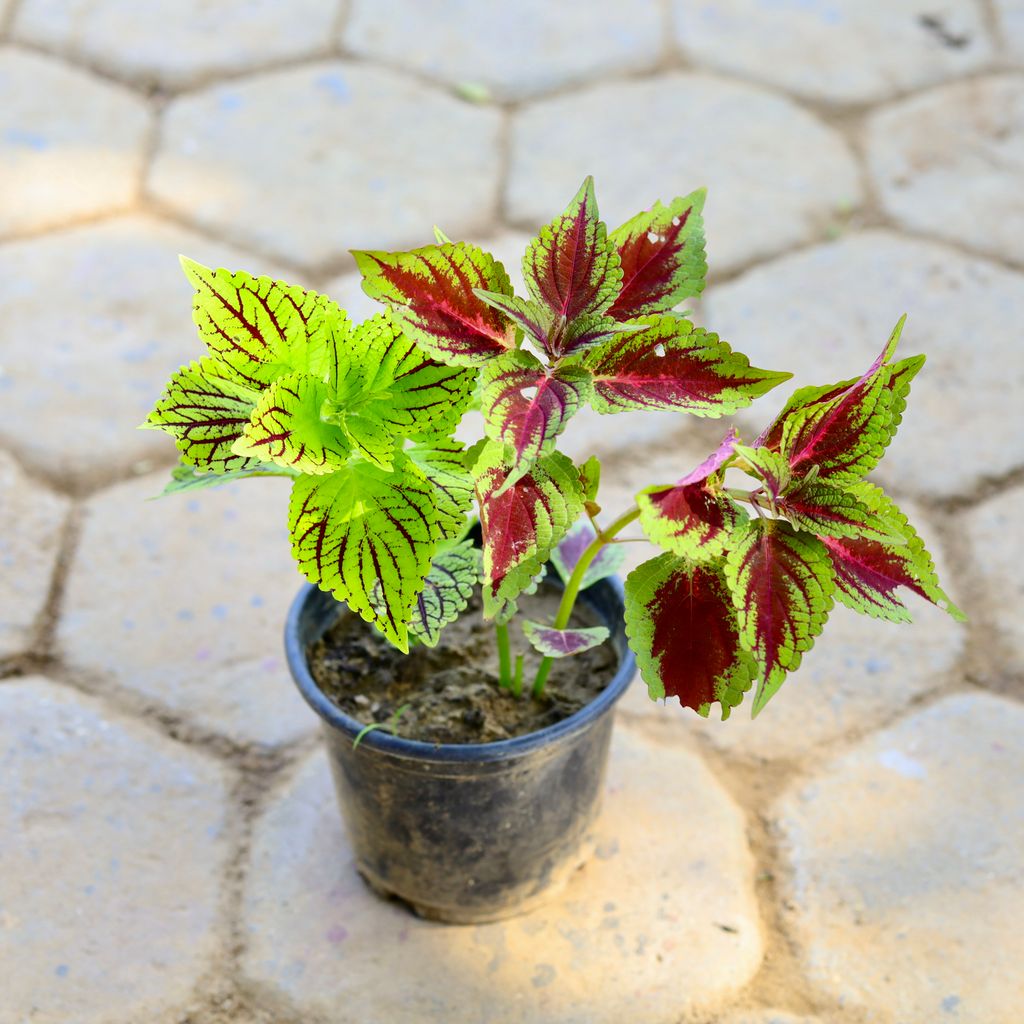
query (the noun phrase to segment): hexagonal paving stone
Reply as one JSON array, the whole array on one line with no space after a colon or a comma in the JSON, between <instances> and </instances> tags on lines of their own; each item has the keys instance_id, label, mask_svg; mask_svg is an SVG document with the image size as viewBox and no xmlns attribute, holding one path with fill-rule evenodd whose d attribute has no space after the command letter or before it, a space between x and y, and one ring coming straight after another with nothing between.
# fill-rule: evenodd
<instances>
[{"instance_id":1,"label":"hexagonal paving stone","mask_svg":"<svg viewBox=\"0 0 1024 1024\"><path fill-rule=\"evenodd\" d=\"M905 593L904 600L913 617L913 623L889 623L856 613L837 602L821 635L779 692L755 720L750 718L749 697L722 723L717 706L707 720L680 706L678 700L652 702L641 684L631 687L622 706L681 729L697 731L719 748L739 756L783 760L804 757L810 750L819 749L854 729L870 727L931 690L949 683L967 641L967 625L954 621L948 614L913 594ZM929 547L945 590L955 598L959 596L937 540L921 509L906 501L902 507Z\"/></svg>"},{"instance_id":2,"label":"hexagonal paving stone","mask_svg":"<svg viewBox=\"0 0 1024 1024\"><path fill-rule=\"evenodd\" d=\"M937 89L878 112L868 123L866 130L868 165L877 183L882 203L893 217L910 228L971 246L986 253L1024 263L1024 210L1019 199L1024 187L1024 76L1005 75L973 80Z\"/></svg>"},{"instance_id":3,"label":"hexagonal paving stone","mask_svg":"<svg viewBox=\"0 0 1024 1024\"><path fill-rule=\"evenodd\" d=\"M287 529L288 480L247 480L155 502L146 501L161 491L167 475L156 474L103 491L88 503L81 537L68 582L57 642L70 663L99 673L157 706L236 740L278 744L311 732L316 721L294 689L284 660L282 635L286 612L302 581L291 560Z\"/></svg>"},{"instance_id":4,"label":"hexagonal paving stone","mask_svg":"<svg viewBox=\"0 0 1024 1024\"><path fill-rule=\"evenodd\" d=\"M68 508L67 501L28 479L10 456L0 451L0 591L0 658L26 651L32 639L32 628L47 598L55 565L62 527Z\"/></svg>"},{"instance_id":5,"label":"hexagonal paving stone","mask_svg":"<svg viewBox=\"0 0 1024 1024\"><path fill-rule=\"evenodd\" d=\"M386 18L373 0L355 0L343 40L356 53L373 58L382 58L455 84L481 86L504 99L532 94L584 79L652 67L659 61L663 47L662 16L656 0L639 0L627 5L611 0L591 0L584 13L567 4L554 4L538 0L508 5L451 3L440 17L438 9L412 0L399 0L390 4Z\"/></svg>"},{"instance_id":6,"label":"hexagonal paving stone","mask_svg":"<svg viewBox=\"0 0 1024 1024\"><path fill-rule=\"evenodd\" d=\"M997 23L1006 46L1010 54L1020 60L1024 60L1024 5L1018 0L994 0L994 5Z\"/></svg>"},{"instance_id":7,"label":"hexagonal paving stone","mask_svg":"<svg viewBox=\"0 0 1024 1024\"><path fill-rule=\"evenodd\" d=\"M137 198L151 116L145 102L125 89L46 57L10 49L0 50L0 234L38 230L126 208Z\"/></svg>"},{"instance_id":8,"label":"hexagonal paving stone","mask_svg":"<svg viewBox=\"0 0 1024 1024\"><path fill-rule=\"evenodd\" d=\"M1024 838L1024 790L1018 783L1024 769L1024 710L1017 703L974 693L951 697L874 736L832 762L778 804L776 813L792 875L787 881L787 907L810 981L868 1020L929 1024L945 1019L972 1024L1017 1024L1024 1001L1024 938L1018 925L1024 912L1024 871L1020 854Z\"/></svg>"},{"instance_id":9,"label":"hexagonal paving stone","mask_svg":"<svg viewBox=\"0 0 1024 1024\"><path fill-rule=\"evenodd\" d=\"M203 755L169 740L144 726L109 716L101 705L39 677L0 683L0 772L6 793L0 809L0 960L4 965L2 1020L46 1024L108 1024L155 1019L187 999L200 975L209 970L218 954L219 879L227 851L223 835L225 784L221 770Z\"/></svg>"},{"instance_id":10,"label":"hexagonal paving stone","mask_svg":"<svg viewBox=\"0 0 1024 1024\"><path fill-rule=\"evenodd\" d=\"M835 216L859 203L861 192L856 166L842 137L792 102L749 86L707 75L671 74L643 81L611 83L526 107L514 118L507 204L511 219L531 229L561 212L587 174L594 174L602 216L612 228L659 198L665 201L704 185L710 189L706 207L709 263L718 272L820 236Z\"/></svg>"},{"instance_id":11,"label":"hexagonal paving stone","mask_svg":"<svg viewBox=\"0 0 1024 1024\"><path fill-rule=\"evenodd\" d=\"M309 267L339 260L348 248L395 248L433 242L433 224L443 224L450 235L481 229L493 214L499 162L500 112L462 102L401 75L360 65L332 62L270 73L224 85L174 101L167 109L147 188L158 199L200 225Z\"/></svg>"},{"instance_id":12,"label":"hexagonal paving stone","mask_svg":"<svg viewBox=\"0 0 1024 1024\"><path fill-rule=\"evenodd\" d=\"M986 261L965 257L942 245L910 240L882 231L869 231L789 256L706 293L702 306L708 324L757 365L796 372L795 378L760 400L752 411L741 414L746 437L753 438L781 407L787 395L800 386L845 380L867 369L882 348L900 314L909 314L899 351L905 356L923 351L929 359L914 382L902 424L876 475L896 490L947 496L971 493L983 478L999 476L1024 463L1024 404L1004 399L1024 389L1024 361L1019 356L1018 324L1024 317L1024 278Z\"/></svg>"},{"instance_id":13,"label":"hexagonal paving stone","mask_svg":"<svg viewBox=\"0 0 1024 1024\"><path fill-rule=\"evenodd\" d=\"M243 913L248 940L243 969L259 986L288 997L304 1013L320 1013L328 1021L379 1020L392 1023L487 1019L492 1024L539 1020L551 1024L619 1022L634 1018L652 1024L675 1022L689 1009L732 994L756 972L762 947L742 815L695 755L635 735L619 725L615 735L605 807L598 825L598 853L551 904L527 915L490 925L453 927L423 921L372 895L355 873L322 754L310 758L256 829ZM657 779L685 781L685 785L654 783Z\"/></svg>"},{"instance_id":14,"label":"hexagonal paving stone","mask_svg":"<svg viewBox=\"0 0 1024 1024\"><path fill-rule=\"evenodd\" d=\"M218 73L240 72L276 60L282 60L327 51L339 12L340 0L290 0L286 6L261 0L219 0L215 5L202 0L151 0L143 5L131 0L67 0L58 4L43 0L26 0L20 5L12 30L12 36L95 64L112 73L143 85L184 86Z\"/></svg>"},{"instance_id":15,"label":"hexagonal paving stone","mask_svg":"<svg viewBox=\"0 0 1024 1024\"><path fill-rule=\"evenodd\" d=\"M0 247L0 399L0 440L46 474L76 486L124 473L141 459L173 455L171 443L153 432L137 430L175 368L204 353L191 319L191 287L179 269L179 252L211 264L274 274L267 263L147 217L129 217Z\"/></svg>"},{"instance_id":16,"label":"hexagonal paving stone","mask_svg":"<svg viewBox=\"0 0 1024 1024\"><path fill-rule=\"evenodd\" d=\"M718 0L714 4L693 0L673 0L674 35L679 45L693 62L767 82L819 102L848 103L874 102L981 67L990 59L991 48L978 6L969 0L948 0L930 9L913 0L831 0L827 3L809 3L804 0Z\"/></svg>"},{"instance_id":17,"label":"hexagonal paving stone","mask_svg":"<svg viewBox=\"0 0 1024 1024\"><path fill-rule=\"evenodd\" d=\"M985 626L995 630L996 647L987 651L999 676L1024 675L1024 620L1020 614L1024 603L1024 577L1019 570L1024 558L1024 526L1021 515L1024 504L1024 489L1014 488L988 501L966 515L963 519L971 544L971 568L982 588L982 606L978 614L983 617Z\"/></svg>"}]
</instances>

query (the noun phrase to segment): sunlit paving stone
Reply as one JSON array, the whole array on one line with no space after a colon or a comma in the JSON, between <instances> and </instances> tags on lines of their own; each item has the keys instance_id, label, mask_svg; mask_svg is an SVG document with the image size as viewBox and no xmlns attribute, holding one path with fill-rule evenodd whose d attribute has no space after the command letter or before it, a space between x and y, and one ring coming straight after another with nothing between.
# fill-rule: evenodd
<instances>
[{"instance_id":1,"label":"sunlit paving stone","mask_svg":"<svg viewBox=\"0 0 1024 1024\"><path fill-rule=\"evenodd\" d=\"M997 24L1009 55L1018 63L1024 60L1024 7L1019 0L994 0Z\"/></svg>"}]
</instances>

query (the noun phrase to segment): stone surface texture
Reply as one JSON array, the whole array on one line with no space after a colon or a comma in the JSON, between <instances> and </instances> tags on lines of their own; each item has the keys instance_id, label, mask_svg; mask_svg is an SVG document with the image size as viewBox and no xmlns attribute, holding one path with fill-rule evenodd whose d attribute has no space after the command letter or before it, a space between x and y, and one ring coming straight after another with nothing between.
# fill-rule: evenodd
<instances>
[{"instance_id":1,"label":"stone surface texture","mask_svg":"<svg viewBox=\"0 0 1024 1024\"><path fill-rule=\"evenodd\" d=\"M0 532L0 658L28 651L33 637L33 628L46 602L56 562L63 523L67 515L68 501L47 488L29 479L9 455L0 451L0 522L5 526Z\"/></svg>"},{"instance_id":2,"label":"stone surface texture","mask_svg":"<svg viewBox=\"0 0 1024 1024\"><path fill-rule=\"evenodd\" d=\"M79 549L68 583L58 642L70 663L107 677L160 708L236 740L274 744L297 738L312 728L316 721L293 687L284 659L282 633L285 614L302 581L290 558L287 530L288 480L247 480L151 503L167 480L161 472L105 491L86 505Z\"/></svg>"},{"instance_id":3,"label":"stone surface texture","mask_svg":"<svg viewBox=\"0 0 1024 1024\"><path fill-rule=\"evenodd\" d=\"M881 1020L923 1024L949 1019L979 1024L1014 1024L1024 1003L1024 940L1014 925L1024 911L1024 874L1019 853L1024 837L1024 793L1016 782L1024 769L1024 709L994 696L972 694L950 697L868 739L826 765L778 804L777 821L791 873L787 887L791 922L810 976L839 1002Z\"/></svg>"},{"instance_id":4,"label":"stone surface texture","mask_svg":"<svg viewBox=\"0 0 1024 1024\"><path fill-rule=\"evenodd\" d=\"M333 1023L353 1020L351 1006L373 991L378 1018L397 1024L458 1020L610 1024L633 1014L649 1024L674 1024L682 1011L698 1008L748 981L760 961L762 941L751 883L751 862L738 809L693 753L648 743L620 725L615 734L604 808L596 828L597 853L562 894L547 907L518 918L489 925L448 928L414 919L395 905L382 905L356 875L340 824L323 809L334 801L328 769L322 754L312 756L275 801L254 837L253 864L244 903L247 975L271 993ZM687 781L685 786L652 786L654 775Z\"/></svg>"},{"instance_id":5,"label":"stone surface texture","mask_svg":"<svg viewBox=\"0 0 1024 1024\"><path fill-rule=\"evenodd\" d=\"M164 117L158 149L148 181L148 190L156 199L200 226L308 267L340 261L349 248L394 248L432 243L435 222L454 235L486 225L495 204L500 119L497 112L465 103L403 75L356 64L327 62L220 85L173 102Z\"/></svg>"},{"instance_id":6,"label":"stone surface texture","mask_svg":"<svg viewBox=\"0 0 1024 1024\"><path fill-rule=\"evenodd\" d=\"M570 4L556 4L535 0L506 6L460 1L448 6L452 16L439 19L437 8L412 0L396 0L387 7L387 16L373 0L354 0L343 42L355 53L411 68L456 86L482 87L498 98L518 98L600 75L644 70L657 65L664 46L661 6L654 0L637 0L627 5L609 0L588 3L584 12Z\"/></svg>"},{"instance_id":7,"label":"stone surface texture","mask_svg":"<svg viewBox=\"0 0 1024 1024\"><path fill-rule=\"evenodd\" d=\"M127 208L137 196L143 167L144 149L152 120L144 102L122 86L99 80L45 56L5 48L0 51L0 236L37 231Z\"/></svg>"},{"instance_id":8,"label":"stone surface texture","mask_svg":"<svg viewBox=\"0 0 1024 1024\"><path fill-rule=\"evenodd\" d=\"M916 0L829 0L823 3L804 0L727 0L709 3L698 0L672 0L674 36L680 48L695 63L772 84L815 101L840 104L874 102L984 67L993 52L979 5L970 0L948 0L924 9Z\"/></svg>"},{"instance_id":9,"label":"stone surface texture","mask_svg":"<svg viewBox=\"0 0 1024 1024\"><path fill-rule=\"evenodd\" d=\"M6 795L0 805L0 955L5 969L0 1020L52 1024L152 1020L183 1002L220 950L217 932L219 878L224 866L226 781L222 769L203 754L166 739L147 726L109 715L102 705L37 676L0 685L0 766Z\"/></svg>"},{"instance_id":10,"label":"stone surface texture","mask_svg":"<svg viewBox=\"0 0 1024 1024\"><path fill-rule=\"evenodd\" d=\"M506 204L511 220L533 230L565 207L587 174L594 174L601 214L613 228L660 198L665 202L705 185L709 187L706 213L709 261L719 272L821 236L829 225L859 203L861 191L857 168L843 137L789 100L724 78L697 74L670 74L658 79L599 86L525 107L514 120Z\"/></svg>"},{"instance_id":11,"label":"stone surface texture","mask_svg":"<svg viewBox=\"0 0 1024 1024\"><path fill-rule=\"evenodd\" d=\"M1018 1024L1021 1014L1021 725L1024 678L1021 575L1024 454L1024 206L1024 5L1018 0L597 0L584 4L390 0L0 0L0 1024L345 1024L443 1020L448 1024L660 1024ZM175 367L202 355L176 255L316 287L362 318L380 308L362 293L349 248L400 249L431 244L434 226L495 251L522 292L520 261L531 234L561 211L589 173L610 228L649 205L705 186L710 285L690 315L765 367L796 371L795 379L735 418L750 441L796 386L846 379L868 367L905 311L904 353L927 353L899 435L878 474L928 540L946 587L970 617L963 627L913 598L914 626L878 623L839 608L804 664L754 723L743 706L725 723L650 702L639 681L623 697L597 857L550 906L494 926L445 929L372 898L355 875L311 713L297 695L282 658L282 620L300 584L286 541L287 481L257 480L153 502L176 456L169 437L137 429ZM601 456L604 523L645 485L678 480L714 450L729 424L667 414L601 416L583 410L560 441L573 459ZM623 573L657 553L630 528ZM482 432L475 412L458 431L470 443Z\"/></svg>"},{"instance_id":12,"label":"stone surface texture","mask_svg":"<svg viewBox=\"0 0 1024 1024\"><path fill-rule=\"evenodd\" d=\"M1024 210L1019 199L1024 188L1024 75L1001 75L944 86L875 113L865 130L869 166L884 206L900 224L919 232L935 235L996 257L1024 264Z\"/></svg>"},{"instance_id":13,"label":"stone surface texture","mask_svg":"<svg viewBox=\"0 0 1024 1024\"><path fill-rule=\"evenodd\" d=\"M201 0L140 3L130 0L27 0L19 5L12 32L13 37L83 61L143 86L183 87L205 79L214 73L230 74L327 50L343 0L291 0L285 5L266 0L219 0L215 5Z\"/></svg>"},{"instance_id":14,"label":"stone surface texture","mask_svg":"<svg viewBox=\"0 0 1024 1024\"><path fill-rule=\"evenodd\" d=\"M1001 477L1022 463L1024 428L1024 405L1007 398L1024 386L1024 362L1017 354L1017 342L1006 326L1024 316L1024 276L987 261L964 256L948 246L906 239L886 231L867 231L816 247L753 270L731 283L708 290L703 307L708 322L737 349L747 354L756 365L795 372L795 376L742 416L746 436L754 438L797 387L849 379L865 371L880 352L900 315L909 314L897 355L925 354L928 360L914 382L902 424L876 475L896 491L947 497L974 492L984 479ZM991 443L996 436L1008 438L1005 443Z\"/></svg>"}]
</instances>

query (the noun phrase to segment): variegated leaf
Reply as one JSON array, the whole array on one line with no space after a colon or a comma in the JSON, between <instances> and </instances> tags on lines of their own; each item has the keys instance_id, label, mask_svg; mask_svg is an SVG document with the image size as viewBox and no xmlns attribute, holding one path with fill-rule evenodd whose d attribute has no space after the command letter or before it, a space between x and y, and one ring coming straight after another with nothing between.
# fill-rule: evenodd
<instances>
[{"instance_id":1,"label":"variegated leaf","mask_svg":"<svg viewBox=\"0 0 1024 1024\"><path fill-rule=\"evenodd\" d=\"M711 334L685 320L667 315L641 318L644 329L615 339L588 353L583 362L594 375L593 407L600 413L612 413L631 409L678 410L704 417L731 415L792 375L752 368L748 359Z\"/></svg>"},{"instance_id":2,"label":"variegated leaf","mask_svg":"<svg viewBox=\"0 0 1024 1024\"><path fill-rule=\"evenodd\" d=\"M597 536L589 521L584 519L577 522L551 551L550 560L563 581L567 584L581 557ZM586 568L579 589L586 589L602 579L612 576L618 572L625 560L626 551L622 544L610 543L600 548L597 554Z\"/></svg>"},{"instance_id":3,"label":"variegated leaf","mask_svg":"<svg viewBox=\"0 0 1024 1024\"><path fill-rule=\"evenodd\" d=\"M736 454L746 461L747 465L740 468L747 469L759 478L773 501L777 500L779 496L790 484L791 472L788 461L778 452L766 447L749 447L737 444L735 449Z\"/></svg>"},{"instance_id":4,"label":"variegated leaf","mask_svg":"<svg viewBox=\"0 0 1024 1024\"><path fill-rule=\"evenodd\" d=\"M249 468L221 473L201 472L191 465L183 462L172 469L171 477L161 493L155 497L160 498L203 489L252 477L278 476L292 478L296 476L297 472L268 463L249 466Z\"/></svg>"},{"instance_id":5,"label":"variegated leaf","mask_svg":"<svg viewBox=\"0 0 1024 1024\"><path fill-rule=\"evenodd\" d=\"M849 489L826 480L814 479L807 482L802 481L778 499L777 508L797 529L829 537L860 537L900 546L906 541L895 525L884 516L874 512Z\"/></svg>"},{"instance_id":6,"label":"variegated leaf","mask_svg":"<svg viewBox=\"0 0 1024 1024\"><path fill-rule=\"evenodd\" d=\"M736 614L720 569L712 565L695 565L672 554L663 554L639 566L627 578L625 586L625 621L630 647L636 654L640 671L652 699L677 696L682 704L707 717L713 702L719 702L723 720L741 702L757 673L757 661L740 643Z\"/></svg>"},{"instance_id":7,"label":"variegated leaf","mask_svg":"<svg viewBox=\"0 0 1024 1024\"><path fill-rule=\"evenodd\" d=\"M480 577L481 552L469 539L436 553L423 588L414 605L409 630L424 646L433 647L438 643L443 628L456 620L467 606Z\"/></svg>"},{"instance_id":8,"label":"variegated leaf","mask_svg":"<svg viewBox=\"0 0 1024 1024\"><path fill-rule=\"evenodd\" d=\"M426 352L447 365L477 366L515 346L515 328L506 314L484 301L476 293L482 291L512 296L512 287L501 263L475 245L460 242L430 246L404 253L354 251L353 255L362 274L364 291L372 298L391 305L403 327Z\"/></svg>"},{"instance_id":9,"label":"variegated leaf","mask_svg":"<svg viewBox=\"0 0 1024 1024\"><path fill-rule=\"evenodd\" d=\"M666 207L659 202L649 211L639 213L611 234L610 239L618 249L623 275L621 289L608 314L616 319L625 320L656 313L667 312L683 300L702 293L707 269L702 218L705 190L701 189L685 197L676 198Z\"/></svg>"},{"instance_id":10,"label":"variegated leaf","mask_svg":"<svg viewBox=\"0 0 1024 1024\"><path fill-rule=\"evenodd\" d=\"M599 645L608 639L610 632L605 626L593 627L558 629L526 619L522 624L523 632L532 647L545 657L560 658L582 653Z\"/></svg>"},{"instance_id":11,"label":"variegated leaf","mask_svg":"<svg viewBox=\"0 0 1024 1024\"><path fill-rule=\"evenodd\" d=\"M756 657L759 668L760 683L751 712L756 716L784 681L787 674L799 666L803 653L810 649L823 628L833 603L834 582L832 564L824 545L815 537L797 531L781 520L757 519L735 533L725 565L725 576L737 611L741 644Z\"/></svg>"},{"instance_id":12,"label":"variegated leaf","mask_svg":"<svg viewBox=\"0 0 1024 1024\"><path fill-rule=\"evenodd\" d=\"M590 395L590 373L581 367L558 367L548 370L529 352L520 350L509 353L491 362L484 368L481 404L487 437L511 445L517 462L528 464L551 451L569 420Z\"/></svg>"},{"instance_id":13,"label":"variegated leaf","mask_svg":"<svg viewBox=\"0 0 1024 1024\"><path fill-rule=\"evenodd\" d=\"M414 472L429 484L432 490L437 522L441 536L449 540L460 535L465 528L467 515L471 509L474 492L474 477L465 464L465 451L460 441L447 438L440 438L422 442L407 449L402 456L409 466L409 472Z\"/></svg>"}]
</instances>

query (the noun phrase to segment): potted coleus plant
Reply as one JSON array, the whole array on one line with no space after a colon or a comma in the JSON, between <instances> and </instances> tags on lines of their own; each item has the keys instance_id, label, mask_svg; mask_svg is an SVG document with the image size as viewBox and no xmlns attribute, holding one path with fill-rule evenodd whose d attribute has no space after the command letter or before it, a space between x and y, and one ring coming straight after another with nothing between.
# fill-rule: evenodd
<instances>
[{"instance_id":1,"label":"potted coleus plant","mask_svg":"<svg viewBox=\"0 0 1024 1024\"><path fill-rule=\"evenodd\" d=\"M286 628L286 647L298 688L324 721L335 777L360 871L374 887L442 920L482 921L524 908L558 887L581 861L598 802L614 706L638 666L652 698L673 697L704 716L716 702L724 720L750 689L757 715L820 634L835 599L880 619L908 619L897 591L906 588L960 616L941 589L930 557L903 513L866 475L875 468L901 420L909 388L925 357L894 359L903 320L865 373L840 383L798 390L758 438L746 445L733 430L699 467L680 466L677 480L653 480L627 508L604 514L597 459L577 465L555 447L573 414L587 403L604 415L640 408L715 417L732 414L791 376L761 369L674 309L704 287L703 191L652 207L609 234L600 219L589 178L566 209L529 244L522 263L528 296L517 296L502 265L478 246L445 238L410 252L355 252L365 291L385 309L357 325L329 298L282 282L183 262L195 290L194 316L208 353L176 373L146 423L174 435L182 458L166 493L272 473L293 478L289 525L295 560L312 585L299 593ZM634 522L663 551L617 584L624 530ZM454 435L473 405L483 413L484 436L467 446ZM753 482L737 487L729 470L742 470Z\"/></svg>"}]
</instances>

